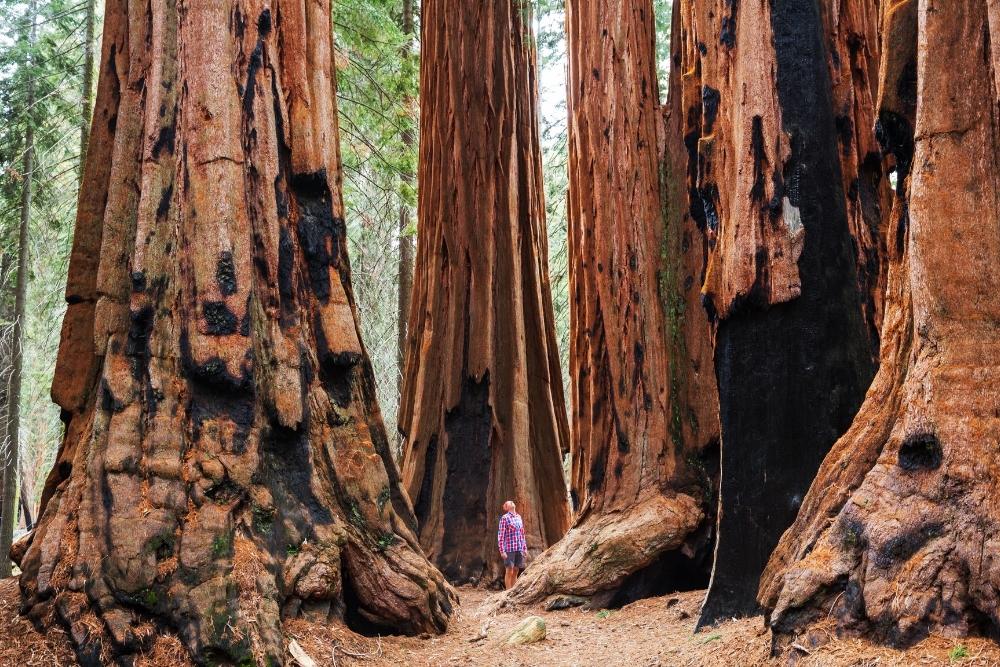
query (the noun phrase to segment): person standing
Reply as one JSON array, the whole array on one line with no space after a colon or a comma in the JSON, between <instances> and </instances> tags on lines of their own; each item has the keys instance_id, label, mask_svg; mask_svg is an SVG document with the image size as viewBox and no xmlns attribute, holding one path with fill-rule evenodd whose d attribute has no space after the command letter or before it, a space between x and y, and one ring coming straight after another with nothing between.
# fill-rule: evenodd
<instances>
[{"instance_id":1,"label":"person standing","mask_svg":"<svg viewBox=\"0 0 1000 667\"><path fill-rule=\"evenodd\" d=\"M508 499L503 505L504 514L500 517L498 532L498 544L501 557L504 562L505 572L504 581L506 589L510 589L515 583L520 571L526 567L526 554L527 550L522 517L517 513L515 503Z\"/></svg>"}]
</instances>

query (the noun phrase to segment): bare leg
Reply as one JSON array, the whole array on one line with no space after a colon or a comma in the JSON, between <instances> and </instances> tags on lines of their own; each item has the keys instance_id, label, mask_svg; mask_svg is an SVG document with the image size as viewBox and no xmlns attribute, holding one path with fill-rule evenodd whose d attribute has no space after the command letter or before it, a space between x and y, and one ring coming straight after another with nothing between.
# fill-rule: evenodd
<instances>
[{"instance_id":1,"label":"bare leg","mask_svg":"<svg viewBox=\"0 0 1000 667\"><path fill-rule=\"evenodd\" d=\"M506 567L505 570L505 588L509 589L513 586L516 581L518 574L517 567Z\"/></svg>"}]
</instances>

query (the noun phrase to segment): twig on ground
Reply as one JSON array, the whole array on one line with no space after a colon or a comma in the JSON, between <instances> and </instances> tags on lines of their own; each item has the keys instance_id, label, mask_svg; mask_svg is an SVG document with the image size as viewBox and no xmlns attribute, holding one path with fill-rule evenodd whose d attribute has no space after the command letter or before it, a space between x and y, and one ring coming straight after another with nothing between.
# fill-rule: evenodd
<instances>
[{"instance_id":1,"label":"twig on ground","mask_svg":"<svg viewBox=\"0 0 1000 667\"><path fill-rule=\"evenodd\" d=\"M844 594L842 590L841 593L836 597L831 605L830 610L829 608L827 619L829 620L835 607L837 603Z\"/></svg>"},{"instance_id":2,"label":"twig on ground","mask_svg":"<svg viewBox=\"0 0 1000 667\"><path fill-rule=\"evenodd\" d=\"M366 660L376 659L381 657L382 653L381 637L377 635L377 645L375 651L366 653L352 652L344 648L338 643L334 643L334 656L338 650L339 651L349 657Z\"/></svg>"}]
</instances>

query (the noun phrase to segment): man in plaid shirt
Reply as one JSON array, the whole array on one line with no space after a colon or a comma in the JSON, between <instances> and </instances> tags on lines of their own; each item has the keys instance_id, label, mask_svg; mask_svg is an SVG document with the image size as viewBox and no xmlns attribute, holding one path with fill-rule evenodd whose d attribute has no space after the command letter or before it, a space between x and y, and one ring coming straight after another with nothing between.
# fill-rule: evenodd
<instances>
[{"instance_id":1,"label":"man in plaid shirt","mask_svg":"<svg viewBox=\"0 0 1000 667\"><path fill-rule=\"evenodd\" d=\"M525 569L525 559L527 550L522 517L516 511L516 507L513 501L507 500L503 506L505 513L500 519L498 533L498 543L500 554L505 566L505 588L509 589L515 584L519 571Z\"/></svg>"}]
</instances>

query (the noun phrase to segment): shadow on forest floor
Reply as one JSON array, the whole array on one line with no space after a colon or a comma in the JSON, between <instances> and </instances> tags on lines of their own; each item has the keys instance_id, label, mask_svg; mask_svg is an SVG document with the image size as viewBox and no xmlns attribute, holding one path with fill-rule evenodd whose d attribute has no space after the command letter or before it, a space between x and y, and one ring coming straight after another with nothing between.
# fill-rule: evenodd
<instances>
[{"instance_id":1,"label":"shadow on forest floor","mask_svg":"<svg viewBox=\"0 0 1000 667\"><path fill-rule=\"evenodd\" d=\"M494 593L465 587L459 590L462 602L447 634L440 637L361 637L340 626L322 626L299 620L286 624L286 630L318 665L349 665L427 667L478 665L586 667L645 667L726 666L751 667L793 664L800 666L866 666L957 665L967 666L1000 665L1000 646L986 639L958 640L932 636L907 651L898 651L853 639L834 640L808 654L796 651L791 660L769 658L770 636L760 617L731 621L695 634L693 630L704 591L698 591L641 600L617 610L587 611L579 609L545 612L542 607L500 611L489 617L483 604ZM26 620L17 617L18 597L16 579L0 580L0 666L73 665L66 635L57 629L41 636ZM525 616L540 615L547 624L547 638L529 646L506 646L506 637ZM175 640L163 642L158 655L139 660L138 664L147 667L180 667ZM485 639L474 641L488 620L490 624Z\"/></svg>"}]
</instances>

